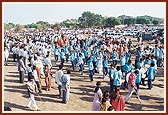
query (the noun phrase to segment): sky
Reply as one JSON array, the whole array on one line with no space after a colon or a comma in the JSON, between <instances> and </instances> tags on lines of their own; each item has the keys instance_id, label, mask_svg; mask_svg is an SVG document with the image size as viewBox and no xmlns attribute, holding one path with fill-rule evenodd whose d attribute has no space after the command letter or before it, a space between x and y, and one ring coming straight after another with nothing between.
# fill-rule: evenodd
<instances>
[{"instance_id":1,"label":"sky","mask_svg":"<svg viewBox=\"0 0 168 115\"><path fill-rule=\"evenodd\" d=\"M158 3L152 2L144 2L146 3L140 2L126 2L115 3L113 2L104 2L98 3L100 2L88 2L90 3L84 2L86 3L80 2L73 3L71 2L63 3L59 2L51 3L17 3L3 2L3 10L2 8L3 20L6 24L7 23L11 22L15 24L28 24L35 23L39 21L46 21L53 24L57 22L61 22L67 19L78 19L84 11L89 11L96 14L101 14L102 16L113 17L117 17L121 15L126 15L135 17L137 16L141 16L148 15L154 17L158 17L162 18L166 17L166 2L156 2Z\"/></svg>"}]
</instances>

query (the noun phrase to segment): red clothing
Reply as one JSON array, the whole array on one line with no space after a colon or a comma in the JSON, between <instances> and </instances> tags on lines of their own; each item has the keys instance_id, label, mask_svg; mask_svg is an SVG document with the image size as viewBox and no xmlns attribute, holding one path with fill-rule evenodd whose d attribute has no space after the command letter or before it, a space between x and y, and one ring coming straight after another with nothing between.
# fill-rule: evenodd
<instances>
[{"instance_id":1,"label":"red clothing","mask_svg":"<svg viewBox=\"0 0 168 115\"><path fill-rule=\"evenodd\" d=\"M135 85L136 76L135 73L132 72L129 77L128 80L128 85L136 86Z\"/></svg>"},{"instance_id":2,"label":"red clothing","mask_svg":"<svg viewBox=\"0 0 168 115\"><path fill-rule=\"evenodd\" d=\"M124 111L125 104L122 96L120 94L118 101L113 100L111 104L112 104L112 105L115 109L115 111Z\"/></svg>"}]
</instances>

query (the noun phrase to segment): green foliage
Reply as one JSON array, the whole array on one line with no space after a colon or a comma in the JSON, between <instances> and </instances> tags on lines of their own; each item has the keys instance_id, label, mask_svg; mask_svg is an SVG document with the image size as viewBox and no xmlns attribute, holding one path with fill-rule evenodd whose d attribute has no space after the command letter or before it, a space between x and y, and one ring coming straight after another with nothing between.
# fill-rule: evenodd
<instances>
[{"instance_id":1,"label":"green foliage","mask_svg":"<svg viewBox=\"0 0 168 115\"><path fill-rule=\"evenodd\" d=\"M122 15L116 18L114 17L103 17L102 15L93 13L89 11L86 11L85 13L84 11L78 19L68 19L60 23L50 24L47 22L41 21L37 21L39 22L25 25L24 26L19 24L15 25L12 23L4 24L4 28L5 30L9 30L15 27L16 30L20 30L25 27L25 28L29 28L44 29L50 28L58 30L62 27L65 27L73 29L78 28L95 28L110 27L114 27L116 25L124 24L129 26L135 24L155 24L153 25L163 24L164 20L164 19L153 17L145 15L146 16L139 16L135 18L130 16Z\"/></svg>"},{"instance_id":2,"label":"green foliage","mask_svg":"<svg viewBox=\"0 0 168 115\"><path fill-rule=\"evenodd\" d=\"M151 22L155 25L157 25L161 22L160 21L159 19L155 19Z\"/></svg>"},{"instance_id":3,"label":"green foliage","mask_svg":"<svg viewBox=\"0 0 168 115\"><path fill-rule=\"evenodd\" d=\"M108 17L110 18L106 18L104 21L104 26L107 27L114 27L116 25L120 25L121 23L120 19L118 18L112 17Z\"/></svg>"},{"instance_id":4,"label":"green foliage","mask_svg":"<svg viewBox=\"0 0 168 115\"><path fill-rule=\"evenodd\" d=\"M79 24L79 26L84 28L89 27L97 27L104 26L102 24L104 19L101 15L92 13L88 11L87 12L83 12L81 17L78 18Z\"/></svg>"},{"instance_id":5,"label":"green foliage","mask_svg":"<svg viewBox=\"0 0 168 115\"><path fill-rule=\"evenodd\" d=\"M16 25L15 29L17 30L21 30L25 27L23 25L17 24Z\"/></svg>"},{"instance_id":6,"label":"green foliage","mask_svg":"<svg viewBox=\"0 0 168 115\"><path fill-rule=\"evenodd\" d=\"M4 28L5 30L9 30L15 27L16 26L12 23L5 24L4 22Z\"/></svg>"},{"instance_id":7,"label":"green foliage","mask_svg":"<svg viewBox=\"0 0 168 115\"><path fill-rule=\"evenodd\" d=\"M51 25L51 28L56 30L60 30L60 28L61 28L59 23L54 23L56 24Z\"/></svg>"},{"instance_id":8,"label":"green foliage","mask_svg":"<svg viewBox=\"0 0 168 115\"><path fill-rule=\"evenodd\" d=\"M70 28L77 28L78 26L78 20L74 19L68 19L60 23L60 26Z\"/></svg>"}]
</instances>

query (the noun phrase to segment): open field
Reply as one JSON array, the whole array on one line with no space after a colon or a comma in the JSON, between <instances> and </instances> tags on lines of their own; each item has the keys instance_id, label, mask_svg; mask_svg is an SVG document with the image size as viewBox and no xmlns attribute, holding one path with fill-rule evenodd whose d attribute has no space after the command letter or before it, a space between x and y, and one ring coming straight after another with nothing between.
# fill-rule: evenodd
<instances>
[{"instance_id":1,"label":"open field","mask_svg":"<svg viewBox=\"0 0 168 115\"><path fill-rule=\"evenodd\" d=\"M76 68L76 71L71 73L71 77L70 86L71 86L70 93L70 100L68 104L65 104L61 103L61 99L59 99L58 94L58 90L53 77L52 80L52 87L50 91L45 91L45 83L44 79L42 79L43 85L43 91L40 95L42 101L37 97L35 98L38 106L39 107L41 111L52 111L50 112L67 111L75 112L82 111L91 111L91 108L94 95L93 91L96 83L97 81L101 81L102 83L101 89L104 91L105 90L109 90L109 77L104 79L96 73L94 76L94 81L90 83L87 67L85 67L84 74L85 75L80 75L79 71L78 73L78 68ZM144 86L140 85L140 92L139 94L142 101L142 105L141 107L135 95L133 95L129 102L131 103L127 104L126 103L125 111L162 111L162 113L165 109L164 105L165 101L164 98L166 98L165 91L165 87L164 83L165 83L164 69L158 66L158 70L155 81L153 83L153 89L151 90L146 90L147 86ZM17 71L17 63L12 61L11 54L9 60L9 64L10 65L2 67L4 68L4 94L3 96L4 100L4 104L10 107L11 107L12 111L16 111L20 112L24 111L28 112L30 110L28 110L23 107L27 104L28 98L26 87L25 85L27 81L27 74L26 76L24 84L20 84L19 81L19 74ZM52 58L53 68L52 67L53 76L55 76L55 72L58 68L59 63L55 64L54 62L54 58ZM124 96L126 95L128 91L126 90L122 90L121 88L121 95ZM70 66L70 62L68 62L63 69L65 69ZM144 82L147 84L147 81Z\"/></svg>"}]
</instances>

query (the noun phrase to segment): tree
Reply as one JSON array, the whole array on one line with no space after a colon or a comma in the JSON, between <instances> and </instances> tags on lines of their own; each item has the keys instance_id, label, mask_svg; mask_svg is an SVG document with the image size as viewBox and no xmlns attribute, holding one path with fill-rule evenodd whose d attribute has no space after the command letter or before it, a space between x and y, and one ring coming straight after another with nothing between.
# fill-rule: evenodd
<instances>
[{"instance_id":1,"label":"tree","mask_svg":"<svg viewBox=\"0 0 168 115\"><path fill-rule=\"evenodd\" d=\"M157 25L161 22L157 19L155 19L151 22L155 25Z\"/></svg>"},{"instance_id":2,"label":"tree","mask_svg":"<svg viewBox=\"0 0 168 115\"><path fill-rule=\"evenodd\" d=\"M9 24L4 23L4 28L5 30L9 30L15 27L16 26L12 23L7 23Z\"/></svg>"},{"instance_id":3,"label":"tree","mask_svg":"<svg viewBox=\"0 0 168 115\"><path fill-rule=\"evenodd\" d=\"M107 27L114 27L116 25L120 25L121 23L120 19L113 17L108 17L110 18L106 18L104 21L104 26Z\"/></svg>"},{"instance_id":4,"label":"tree","mask_svg":"<svg viewBox=\"0 0 168 115\"><path fill-rule=\"evenodd\" d=\"M136 23L136 22L135 18L126 18L128 19L124 19L124 24L128 25L129 26Z\"/></svg>"},{"instance_id":5,"label":"tree","mask_svg":"<svg viewBox=\"0 0 168 115\"><path fill-rule=\"evenodd\" d=\"M53 29L60 30L60 28L61 28L59 23L55 23L54 25L51 25L52 30Z\"/></svg>"},{"instance_id":6,"label":"tree","mask_svg":"<svg viewBox=\"0 0 168 115\"><path fill-rule=\"evenodd\" d=\"M40 24L36 24L37 29L39 30L43 29L43 26Z\"/></svg>"},{"instance_id":7,"label":"tree","mask_svg":"<svg viewBox=\"0 0 168 115\"><path fill-rule=\"evenodd\" d=\"M78 20L74 19L68 19L60 23L60 27L61 26L69 28L78 28Z\"/></svg>"},{"instance_id":8,"label":"tree","mask_svg":"<svg viewBox=\"0 0 168 115\"><path fill-rule=\"evenodd\" d=\"M95 26L97 21L95 21L96 19L97 14L95 17L95 14L88 11L87 12L83 12L81 17L78 18L79 24L80 26L86 28L87 27L91 27Z\"/></svg>"},{"instance_id":9,"label":"tree","mask_svg":"<svg viewBox=\"0 0 168 115\"><path fill-rule=\"evenodd\" d=\"M25 27L24 26L20 24L16 24L16 25L15 29L17 30L21 30Z\"/></svg>"},{"instance_id":10,"label":"tree","mask_svg":"<svg viewBox=\"0 0 168 115\"><path fill-rule=\"evenodd\" d=\"M136 23L139 24L150 24L150 20L148 19L142 18L144 17L140 17L136 19Z\"/></svg>"}]
</instances>

